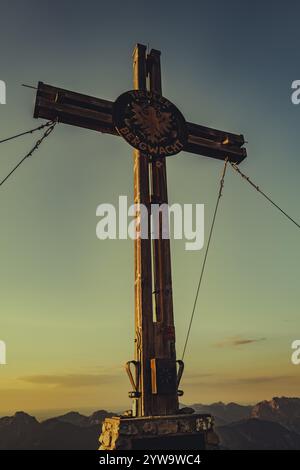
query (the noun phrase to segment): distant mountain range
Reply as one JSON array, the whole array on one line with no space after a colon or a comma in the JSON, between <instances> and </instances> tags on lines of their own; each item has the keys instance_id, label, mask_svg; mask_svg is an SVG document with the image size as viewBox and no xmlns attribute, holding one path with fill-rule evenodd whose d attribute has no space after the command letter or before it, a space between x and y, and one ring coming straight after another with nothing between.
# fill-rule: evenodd
<instances>
[{"instance_id":1,"label":"distant mountain range","mask_svg":"<svg viewBox=\"0 0 300 470\"><path fill-rule=\"evenodd\" d=\"M300 398L276 397L269 401L264 401L259 403L253 407L238 405L230 402L227 406L220 402L207 407L215 417L216 425L216 431L218 434L223 448L240 450L245 449L257 449L262 450L266 449L285 450L300 450ZM201 412L201 404L194 407Z\"/></svg>"},{"instance_id":2,"label":"distant mountain range","mask_svg":"<svg viewBox=\"0 0 300 470\"><path fill-rule=\"evenodd\" d=\"M209 405L195 404L191 406L198 413L210 413L215 417L216 429L221 441L221 449L271 449L300 450L300 398L275 397L271 400L261 402L254 406L245 406L234 403L225 404L220 402ZM14 416L0 418L0 450L25 450L29 449L38 450L74 450L79 449L94 450L98 449L98 440L104 418L115 414L101 409L88 417L76 412L72 412L40 422L33 417L23 412L17 412Z\"/></svg>"},{"instance_id":3,"label":"distant mountain range","mask_svg":"<svg viewBox=\"0 0 300 470\"><path fill-rule=\"evenodd\" d=\"M64 415L38 422L35 418L23 412L17 412L14 416L0 418L0 450L25 450L29 449L38 450L95 450L100 446L98 441L102 423L105 417L114 415L102 409L94 413L90 416L85 416L75 412L71 412Z\"/></svg>"},{"instance_id":4,"label":"distant mountain range","mask_svg":"<svg viewBox=\"0 0 300 470\"><path fill-rule=\"evenodd\" d=\"M222 402L218 402L210 405L194 404L190 406L198 413L204 413L213 414L216 426L219 426L231 423L237 421L245 419L250 417L253 406L245 406L234 403L225 404Z\"/></svg>"}]
</instances>

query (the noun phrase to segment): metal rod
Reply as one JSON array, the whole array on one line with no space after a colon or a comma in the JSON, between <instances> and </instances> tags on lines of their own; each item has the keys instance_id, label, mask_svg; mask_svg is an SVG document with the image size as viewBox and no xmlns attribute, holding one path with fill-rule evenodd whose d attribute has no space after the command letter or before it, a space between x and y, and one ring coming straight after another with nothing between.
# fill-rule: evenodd
<instances>
[{"instance_id":1,"label":"metal rod","mask_svg":"<svg viewBox=\"0 0 300 470\"><path fill-rule=\"evenodd\" d=\"M21 86L28 88L37 90L37 87L36 87L29 85L25 84L21 84Z\"/></svg>"}]
</instances>

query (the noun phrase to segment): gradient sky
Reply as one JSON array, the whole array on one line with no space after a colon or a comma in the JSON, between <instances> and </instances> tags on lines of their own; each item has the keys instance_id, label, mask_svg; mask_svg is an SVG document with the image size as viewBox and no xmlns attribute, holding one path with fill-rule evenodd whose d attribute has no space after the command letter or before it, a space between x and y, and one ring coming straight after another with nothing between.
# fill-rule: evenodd
<instances>
[{"instance_id":1,"label":"gradient sky","mask_svg":"<svg viewBox=\"0 0 300 470\"><path fill-rule=\"evenodd\" d=\"M225 1L135 1L128 2L11 0L1 4L0 57L0 78L7 82L7 105L0 105L1 138L39 125L33 118L34 91L21 87L21 83L36 85L39 81L112 100L132 87L132 50L136 41L162 50L163 94L176 104L187 120L246 135L248 156L241 168L299 221L299 140L300 106L291 105L291 81L300 79L299 28L299 2ZM130 386L122 365L133 356L133 243L129 241L98 241L95 235L97 205L103 202L116 203L120 194L133 197L131 149L123 140L60 124L41 148L0 190L1 246L0 278L1 294L0 339L6 341L8 365L0 367L0 412L70 409L122 408L131 406L127 396ZM184 403L222 401L254 402L278 395L300 396L300 367L290 365L291 343L300 336L299 307L299 231L229 169L215 233L186 358L186 370L182 383ZM214 207L222 163L212 159L182 153L167 160L170 203L205 203L206 230ZM177 333L177 353L181 354L204 253L184 251L184 241L172 241L174 303ZM29 136L1 145L0 176L4 176L32 145L36 137Z\"/></svg>"}]
</instances>

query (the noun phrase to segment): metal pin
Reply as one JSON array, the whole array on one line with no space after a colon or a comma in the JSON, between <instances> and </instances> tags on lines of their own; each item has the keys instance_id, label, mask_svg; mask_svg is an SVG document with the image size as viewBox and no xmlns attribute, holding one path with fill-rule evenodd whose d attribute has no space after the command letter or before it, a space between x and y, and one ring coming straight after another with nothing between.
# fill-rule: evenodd
<instances>
[{"instance_id":1,"label":"metal pin","mask_svg":"<svg viewBox=\"0 0 300 470\"><path fill-rule=\"evenodd\" d=\"M20 85L27 88L29 88L37 90L37 87L32 86L30 85L24 84Z\"/></svg>"}]
</instances>

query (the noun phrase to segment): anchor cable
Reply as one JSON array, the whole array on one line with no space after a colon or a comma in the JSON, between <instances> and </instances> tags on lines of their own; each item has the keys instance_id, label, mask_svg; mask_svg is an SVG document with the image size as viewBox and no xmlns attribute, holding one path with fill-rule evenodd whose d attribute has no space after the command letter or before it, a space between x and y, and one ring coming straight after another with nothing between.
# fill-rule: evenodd
<instances>
[{"instance_id":1,"label":"anchor cable","mask_svg":"<svg viewBox=\"0 0 300 470\"><path fill-rule=\"evenodd\" d=\"M31 134L39 130L41 130L52 125L53 121L48 121L48 122L36 128L26 131L10 137L0 140L0 144L17 138L23 136L27 134Z\"/></svg>"},{"instance_id":2,"label":"anchor cable","mask_svg":"<svg viewBox=\"0 0 300 470\"><path fill-rule=\"evenodd\" d=\"M7 176L0 181L0 186L2 186L21 164L37 150L45 138L49 136L52 131L57 123L57 121L52 121L51 124L46 124L42 126L44 127L48 126L46 130L42 136L35 144L32 148L17 164L8 174Z\"/></svg>"},{"instance_id":3,"label":"anchor cable","mask_svg":"<svg viewBox=\"0 0 300 470\"><path fill-rule=\"evenodd\" d=\"M241 171L235 163L231 162L230 163L231 165L234 170L264 197L266 199L276 208L287 218L294 224L299 228L300 228L300 224L294 219L289 215L277 204L266 194L261 190L259 186L255 184L252 180Z\"/></svg>"},{"instance_id":4,"label":"anchor cable","mask_svg":"<svg viewBox=\"0 0 300 470\"><path fill-rule=\"evenodd\" d=\"M194 301L191 315L187 332L186 339L184 345L182 356L182 361L185 355L190 335L195 313L199 294L205 270L209 249L211 244L212 236L215 224L220 201L223 194L224 183L228 161L228 158L226 158L221 177L219 191L215 208L212 221L210 230L206 249L203 261L198 284Z\"/></svg>"}]
</instances>

